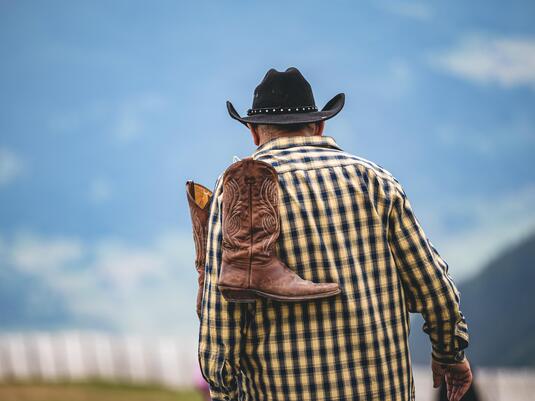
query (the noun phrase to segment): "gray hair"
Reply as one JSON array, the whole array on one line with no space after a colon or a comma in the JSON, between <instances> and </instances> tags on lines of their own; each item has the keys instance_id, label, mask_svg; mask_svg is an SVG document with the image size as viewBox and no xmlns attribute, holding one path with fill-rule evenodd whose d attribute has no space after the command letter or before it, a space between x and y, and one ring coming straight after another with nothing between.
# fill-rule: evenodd
<instances>
[{"instance_id":1,"label":"gray hair","mask_svg":"<svg viewBox=\"0 0 535 401\"><path fill-rule=\"evenodd\" d=\"M310 123L301 123L280 125L270 124L253 124L256 128L259 135L266 137L272 137L277 136L280 134L284 134L292 132L298 132L309 133L314 129L317 122L312 122Z\"/></svg>"}]
</instances>

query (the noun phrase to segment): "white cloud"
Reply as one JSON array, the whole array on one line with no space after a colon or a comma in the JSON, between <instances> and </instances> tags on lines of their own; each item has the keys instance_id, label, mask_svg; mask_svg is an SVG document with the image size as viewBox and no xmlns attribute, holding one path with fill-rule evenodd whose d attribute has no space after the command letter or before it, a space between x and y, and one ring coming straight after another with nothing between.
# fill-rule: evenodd
<instances>
[{"instance_id":1,"label":"white cloud","mask_svg":"<svg viewBox=\"0 0 535 401\"><path fill-rule=\"evenodd\" d=\"M147 129L145 123L148 116L161 110L166 103L165 99L159 95L153 94L146 94L141 96L135 97L123 102L119 107L114 117L115 121L113 129L114 135L121 141L129 141L137 137Z\"/></svg>"},{"instance_id":2,"label":"white cloud","mask_svg":"<svg viewBox=\"0 0 535 401\"><path fill-rule=\"evenodd\" d=\"M119 291L128 291L143 285L143 280L164 280L170 266L165 254L152 249L137 248L119 241L106 240L94 248L95 259L92 267L91 265L91 270L98 275L101 279L114 288Z\"/></svg>"},{"instance_id":3,"label":"white cloud","mask_svg":"<svg viewBox=\"0 0 535 401\"><path fill-rule=\"evenodd\" d=\"M27 232L20 232L13 235L0 237L0 265L8 265L38 277L65 297L69 307L76 315L92 317L109 322L121 331L143 334L166 334L189 333L195 338L195 299L197 280L194 264L194 248L192 234L172 231L163 233L147 244L133 244L117 238L104 238L94 243L70 237L53 237Z\"/></svg>"},{"instance_id":4,"label":"white cloud","mask_svg":"<svg viewBox=\"0 0 535 401\"><path fill-rule=\"evenodd\" d=\"M535 122L532 116L521 113L516 113L515 115L504 118L499 122L483 126L470 127L453 124L445 124L438 127L436 131L436 138L443 146L454 148L462 147L480 155L501 158L508 152L512 155L518 155L518 152L535 146Z\"/></svg>"},{"instance_id":5,"label":"white cloud","mask_svg":"<svg viewBox=\"0 0 535 401\"><path fill-rule=\"evenodd\" d=\"M380 7L389 12L402 17L423 21L429 21L433 16L433 11L429 4L422 2L392 1L380 3Z\"/></svg>"},{"instance_id":6,"label":"white cloud","mask_svg":"<svg viewBox=\"0 0 535 401\"><path fill-rule=\"evenodd\" d=\"M413 87L415 79L413 67L407 60L400 58L393 58L381 68L376 70L374 74L367 77L365 82L354 83L352 88L366 96L370 96L374 98L380 98L381 101L386 103L397 102L409 95Z\"/></svg>"},{"instance_id":7,"label":"white cloud","mask_svg":"<svg viewBox=\"0 0 535 401\"><path fill-rule=\"evenodd\" d=\"M99 101L87 105L81 109L71 110L61 110L61 112L51 113L48 123L49 129L54 133L58 133L62 134L75 132L107 120L109 117L110 110L113 110L114 106L110 101Z\"/></svg>"},{"instance_id":8,"label":"white cloud","mask_svg":"<svg viewBox=\"0 0 535 401\"><path fill-rule=\"evenodd\" d=\"M111 199L112 195L112 187L110 182L107 179L99 177L101 178L95 178L91 183L89 189L89 198L92 203L97 204L105 203L107 201Z\"/></svg>"},{"instance_id":9,"label":"white cloud","mask_svg":"<svg viewBox=\"0 0 535 401\"><path fill-rule=\"evenodd\" d=\"M146 133L153 124L154 118L161 116L169 101L162 95L158 93L142 93L118 100L101 100L88 104L82 108L74 110L62 110L52 115L48 121L49 129L57 133L68 133L90 128L92 130L110 135L121 143L129 142L134 139L139 137Z\"/></svg>"},{"instance_id":10,"label":"white cloud","mask_svg":"<svg viewBox=\"0 0 535 401\"><path fill-rule=\"evenodd\" d=\"M24 169L24 164L22 160L19 155L8 149L3 146L0 150L0 187L7 185L23 173Z\"/></svg>"},{"instance_id":11,"label":"white cloud","mask_svg":"<svg viewBox=\"0 0 535 401\"><path fill-rule=\"evenodd\" d=\"M412 88L414 80L413 72L408 62L400 59L395 59L390 62L388 66L388 71L383 81L388 85L385 89L385 94L389 97L399 98L403 96Z\"/></svg>"},{"instance_id":12,"label":"white cloud","mask_svg":"<svg viewBox=\"0 0 535 401\"><path fill-rule=\"evenodd\" d=\"M82 243L75 239L60 237L50 238L26 231L17 233L9 247L3 246L7 249L9 261L23 271L41 274L48 274L54 271L58 271L81 258L84 251Z\"/></svg>"},{"instance_id":13,"label":"white cloud","mask_svg":"<svg viewBox=\"0 0 535 401\"><path fill-rule=\"evenodd\" d=\"M535 38L531 37L486 37L473 35L464 38L456 47L431 57L430 61L432 65L458 77L482 84L497 84L507 88L516 86L525 85L535 87Z\"/></svg>"}]
</instances>

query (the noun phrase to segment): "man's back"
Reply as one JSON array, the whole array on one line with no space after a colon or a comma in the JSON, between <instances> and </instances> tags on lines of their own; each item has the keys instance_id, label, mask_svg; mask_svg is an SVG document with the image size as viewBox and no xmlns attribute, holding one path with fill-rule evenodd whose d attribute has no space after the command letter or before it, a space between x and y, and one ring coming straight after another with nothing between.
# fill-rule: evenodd
<instances>
[{"instance_id":1,"label":"man's back","mask_svg":"<svg viewBox=\"0 0 535 401\"><path fill-rule=\"evenodd\" d=\"M223 399L270 400L411 400L414 393L408 346L409 311L422 313L435 350L446 353L465 347L467 338L464 320L458 308L458 294L447 274L447 266L426 237L413 214L400 184L389 172L372 162L345 152L328 136L279 137L260 146L252 156L272 165L278 173L281 229L276 248L278 256L302 278L317 282L338 282L343 292L335 297L307 302L279 302L259 297L254 304L237 304L224 300L215 285L221 260L221 175L216 184L209 225L206 272L199 341L199 356L203 374L211 386L213 399Z\"/></svg>"}]
</instances>

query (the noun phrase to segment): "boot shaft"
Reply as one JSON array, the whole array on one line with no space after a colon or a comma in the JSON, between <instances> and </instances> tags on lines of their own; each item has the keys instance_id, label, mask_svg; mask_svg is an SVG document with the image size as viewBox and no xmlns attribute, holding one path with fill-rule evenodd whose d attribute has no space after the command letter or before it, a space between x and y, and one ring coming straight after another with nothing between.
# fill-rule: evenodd
<instances>
[{"instance_id":1,"label":"boot shaft","mask_svg":"<svg viewBox=\"0 0 535 401\"><path fill-rule=\"evenodd\" d=\"M205 268L204 267L206 248L209 213L212 197L212 191L200 184L196 183L189 179L186 183L186 193L192 222L194 242L196 254L195 265L197 270Z\"/></svg>"},{"instance_id":2,"label":"boot shaft","mask_svg":"<svg viewBox=\"0 0 535 401\"><path fill-rule=\"evenodd\" d=\"M278 184L278 179L276 171L270 164L250 158L246 158L232 164L225 172L223 179L223 247L224 251L223 260L231 258L235 261L248 257L253 258L256 264L268 263L273 254L275 242L278 238L280 226Z\"/></svg>"}]
</instances>

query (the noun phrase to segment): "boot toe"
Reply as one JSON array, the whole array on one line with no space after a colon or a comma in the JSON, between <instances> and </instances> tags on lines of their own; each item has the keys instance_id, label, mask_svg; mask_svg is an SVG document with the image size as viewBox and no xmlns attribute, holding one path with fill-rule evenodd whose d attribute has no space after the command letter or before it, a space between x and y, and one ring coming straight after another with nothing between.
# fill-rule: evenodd
<instances>
[{"instance_id":1,"label":"boot toe","mask_svg":"<svg viewBox=\"0 0 535 401\"><path fill-rule=\"evenodd\" d=\"M321 291L321 293L337 293L341 292L340 288L338 284L339 283L322 283L318 284L318 286Z\"/></svg>"}]
</instances>

